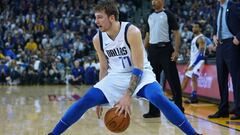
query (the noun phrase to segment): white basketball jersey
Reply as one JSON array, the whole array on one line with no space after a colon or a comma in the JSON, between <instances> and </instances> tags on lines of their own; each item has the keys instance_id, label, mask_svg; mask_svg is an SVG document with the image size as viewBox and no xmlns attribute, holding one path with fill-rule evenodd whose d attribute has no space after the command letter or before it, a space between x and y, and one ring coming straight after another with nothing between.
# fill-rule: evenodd
<instances>
[{"instance_id":1,"label":"white basketball jersey","mask_svg":"<svg viewBox=\"0 0 240 135\"><path fill-rule=\"evenodd\" d=\"M128 34L126 34L128 27L130 24L127 22L120 22L120 30L118 34L114 40L113 40L108 36L106 32L99 32L100 38L100 43L105 55L106 55L108 62L108 72L131 72L133 68L133 64L131 55L131 51L130 47L127 42L127 37L124 37ZM144 48L144 68L151 68L149 61L147 59L147 54Z\"/></svg>"},{"instance_id":2,"label":"white basketball jersey","mask_svg":"<svg viewBox=\"0 0 240 135\"><path fill-rule=\"evenodd\" d=\"M197 35L199 36L194 37L191 43L190 59L190 66L195 62L199 54L200 53L199 48L197 45L197 39L201 37L202 38L204 38L204 35L202 34Z\"/></svg>"}]
</instances>

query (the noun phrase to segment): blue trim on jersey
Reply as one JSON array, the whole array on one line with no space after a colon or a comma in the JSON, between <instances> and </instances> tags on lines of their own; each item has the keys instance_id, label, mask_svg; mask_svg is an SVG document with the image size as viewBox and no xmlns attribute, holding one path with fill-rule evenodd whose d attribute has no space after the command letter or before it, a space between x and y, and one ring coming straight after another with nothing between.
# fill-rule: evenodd
<instances>
[{"instance_id":1,"label":"blue trim on jersey","mask_svg":"<svg viewBox=\"0 0 240 135\"><path fill-rule=\"evenodd\" d=\"M99 37L101 50L104 52L103 47L103 41L102 37L102 33L99 29Z\"/></svg>"},{"instance_id":2,"label":"blue trim on jersey","mask_svg":"<svg viewBox=\"0 0 240 135\"><path fill-rule=\"evenodd\" d=\"M128 29L131 24L132 23L128 23L125 27L125 30L124 35L125 41L127 45L129 48L129 50L130 48L131 50L130 45L127 39L127 33Z\"/></svg>"}]
</instances>

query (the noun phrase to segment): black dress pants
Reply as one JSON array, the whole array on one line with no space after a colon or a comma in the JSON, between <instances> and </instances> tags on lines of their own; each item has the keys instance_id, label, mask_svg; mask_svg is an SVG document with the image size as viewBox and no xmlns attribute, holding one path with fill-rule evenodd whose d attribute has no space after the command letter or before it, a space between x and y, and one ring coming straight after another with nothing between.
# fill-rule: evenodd
<instances>
[{"instance_id":1,"label":"black dress pants","mask_svg":"<svg viewBox=\"0 0 240 135\"><path fill-rule=\"evenodd\" d=\"M217 70L218 82L219 86L220 98L219 111L223 113L228 113L229 106L228 101L228 92L229 94L228 88L229 90L228 83L228 76L230 72L230 74L232 78L233 89L234 99L234 105L235 113L238 115L240 115L240 47L239 45L237 46L232 43L232 40L227 41L222 43L217 46L216 57L216 62Z\"/></svg>"},{"instance_id":2,"label":"black dress pants","mask_svg":"<svg viewBox=\"0 0 240 135\"><path fill-rule=\"evenodd\" d=\"M171 56L174 51L173 46L169 44L164 47L157 46L153 46L153 45L148 48L148 58L153 68L153 72L155 73L157 81L160 82L160 75L163 69L165 76L170 86L173 96L174 103L178 106L181 111L184 112L184 109L182 105L182 93L181 86L179 78L178 71L176 66L176 62L172 61L171 60ZM153 104L149 103L149 113L158 113L159 111Z\"/></svg>"}]
</instances>

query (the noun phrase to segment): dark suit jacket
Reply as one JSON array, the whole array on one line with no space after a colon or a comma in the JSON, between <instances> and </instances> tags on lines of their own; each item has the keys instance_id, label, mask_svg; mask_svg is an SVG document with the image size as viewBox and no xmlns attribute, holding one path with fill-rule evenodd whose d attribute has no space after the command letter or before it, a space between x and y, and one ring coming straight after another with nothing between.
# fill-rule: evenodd
<instances>
[{"instance_id":1,"label":"dark suit jacket","mask_svg":"<svg viewBox=\"0 0 240 135\"><path fill-rule=\"evenodd\" d=\"M226 13L226 19L227 25L231 33L235 36L236 36L239 41L240 41L240 3L235 3L231 1L229 1L227 6ZM214 33L216 36L217 30L217 18L220 6L220 5L217 6L216 15L216 20L214 24L215 24L214 27Z\"/></svg>"}]
</instances>

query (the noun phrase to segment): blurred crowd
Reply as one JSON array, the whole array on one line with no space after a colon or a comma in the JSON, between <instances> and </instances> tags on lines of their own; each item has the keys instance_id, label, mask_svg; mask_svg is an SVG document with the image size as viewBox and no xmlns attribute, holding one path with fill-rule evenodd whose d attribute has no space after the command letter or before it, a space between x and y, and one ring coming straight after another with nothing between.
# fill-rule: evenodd
<instances>
[{"instance_id":1,"label":"blurred crowd","mask_svg":"<svg viewBox=\"0 0 240 135\"><path fill-rule=\"evenodd\" d=\"M66 83L79 84L94 84L98 79L99 64L94 51L92 43L92 37L96 34L97 30L94 20L93 6L98 0L1 0L0 3L0 81L1 84L53 84L62 84ZM119 6L121 13L120 19L127 20L128 16L128 13L132 13L137 7L133 5L133 1L127 1L119 0L120 4Z\"/></svg>"},{"instance_id":2,"label":"blurred crowd","mask_svg":"<svg viewBox=\"0 0 240 135\"><path fill-rule=\"evenodd\" d=\"M1 84L61 84L69 83L76 84L94 84L98 79L99 64L91 41L98 29L95 24L93 6L98 0L1 0L0 3L0 81ZM166 0L166 8L168 8L176 14L179 22L182 41L182 47L179 61L188 59L190 43L193 36L191 29L191 24L196 20L200 20L204 25L203 31L208 41L209 51L208 49L209 56L214 57L214 48L211 48L212 43L211 39L213 32L213 24L215 17L215 12L213 11L216 7L216 2L213 0L205 0L201 1L195 0ZM145 5L141 3L145 0L117 0L119 3L120 19L125 21L135 16L136 12L141 10ZM140 26L143 21L138 21L136 25Z\"/></svg>"}]
</instances>

